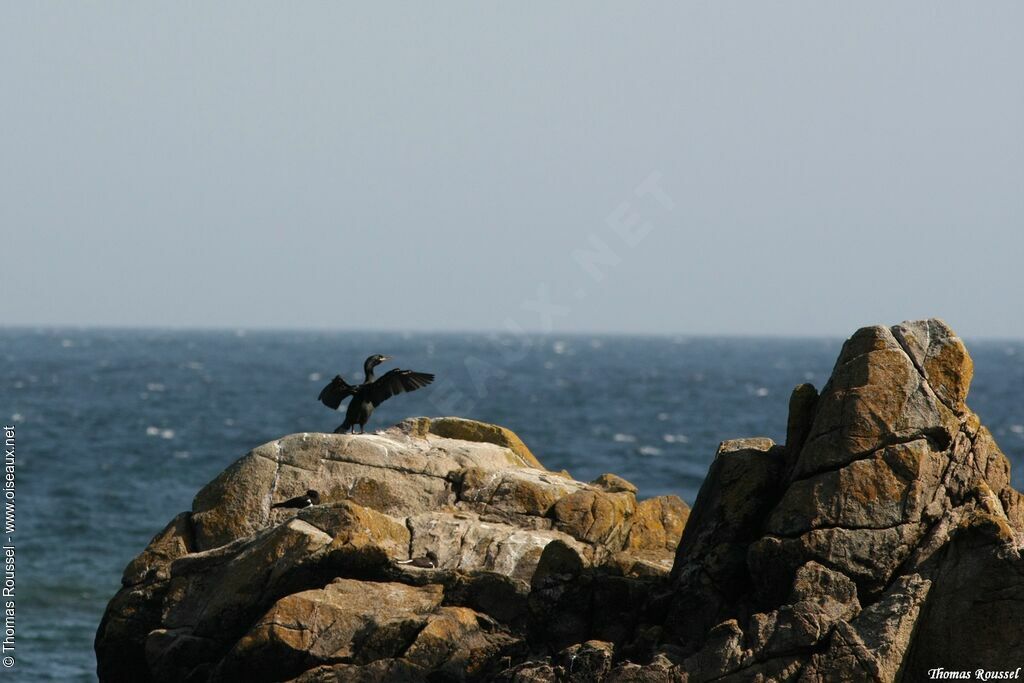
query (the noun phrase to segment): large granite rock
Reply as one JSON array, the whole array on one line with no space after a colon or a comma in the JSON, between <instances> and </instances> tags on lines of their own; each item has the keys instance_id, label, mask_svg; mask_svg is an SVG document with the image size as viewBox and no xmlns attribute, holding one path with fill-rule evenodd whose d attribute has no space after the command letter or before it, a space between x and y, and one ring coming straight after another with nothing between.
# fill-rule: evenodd
<instances>
[{"instance_id":1,"label":"large granite rock","mask_svg":"<svg viewBox=\"0 0 1024 683\"><path fill-rule=\"evenodd\" d=\"M939 319L860 329L846 342L826 387L798 386L792 396L784 446L760 437L723 442L691 511L674 496L638 501L635 486L610 473L588 484L546 470L512 432L455 418L411 420L375 436L296 434L255 449L199 492L191 512L178 515L127 568L96 637L102 681L426 681L491 680L511 682L624 681L927 681L931 669L1013 671L1024 662L1024 557L1024 501L1010 485L1008 461L967 403L973 362L960 339ZM320 490L323 504L296 512L269 506L309 488ZM426 556L437 566L423 568L401 562Z\"/></svg>"},{"instance_id":2,"label":"large granite rock","mask_svg":"<svg viewBox=\"0 0 1024 683\"><path fill-rule=\"evenodd\" d=\"M677 554L661 649L677 654L676 673L688 680L864 681L927 680L929 670L1013 670L1024 662L1024 641L1015 625L1024 619L1020 494L1009 486L1009 462L965 402L974 368L963 343L940 319L861 329L845 343L830 379L819 395L806 384L794 391L785 447L749 441L724 443L699 494Z\"/></svg>"},{"instance_id":3,"label":"large granite rock","mask_svg":"<svg viewBox=\"0 0 1024 683\"><path fill-rule=\"evenodd\" d=\"M544 469L522 442L508 429L457 418L416 418L377 435L297 434L263 445L235 462L196 495L191 512L179 514L125 570L122 590L112 599L96 638L99 676L104 681L453 680L488 680L543 645L530 635L552 619L552 609L576 620L568 638L586 641L592 631L630 636L635 608L669 571L689 508L674 495L637 502L635 486L609 473L590 485ZM322 504L297 511L272 508L272 504L309 490L318 490ZM586 601L563 611L557 598L568 591ZM562 575L561 552L572 560L574 571ZM531 586L543 576L546 593ZM411 561L430 558L432 567Z\"/></svg>"}]
</instances>

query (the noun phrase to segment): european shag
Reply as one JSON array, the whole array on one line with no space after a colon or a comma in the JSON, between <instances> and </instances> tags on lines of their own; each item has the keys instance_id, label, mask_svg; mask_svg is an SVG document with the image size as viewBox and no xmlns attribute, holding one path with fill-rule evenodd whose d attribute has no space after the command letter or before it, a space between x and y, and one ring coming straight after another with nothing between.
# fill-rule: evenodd
<instances>
[{"instance_id":1,"label":"european shag","mask_svg":"<svg viewBox=\"0 0 1024 683\"><path fill-rule=\"evenodd\" d=\"M418 568L431 569L438 567L438 558L435 552L431 550L426 552L425 556L414 558L407 560L396 560L395 563L399 565L406 565Z\"/></svg>"},{"instance_id":2,"label":"european shag","mask_svg":"<svg viewBox=\"0 0 1024 683\"><path fill-rule=\"evenodd\" d=\"M429 384L435 379L433 374L397 369L390 370L379 378L374 377L374 368L391 357L377 354L367 358L364 364L365 380L361 385L349 385L339 374L320 392L319 400L330 408L337 410L343 400L351 395L352 399L348 405L344 422L336 429L334 433L345 433L354 429L355 425L359 425L361 434L375 407L394 395L413 391Z\"/></svg>"},{"instance_id":3,"label":"european shag","mask_svg":"<svg viewBox=\"0 0 1024 683\"><path fill-rule=\"evenodd\" d=\"M310 489L304 494L272 505L272 508L304 508L320 504L320 498L319 493L315 490Z\"/></svg>"}]
</instances>

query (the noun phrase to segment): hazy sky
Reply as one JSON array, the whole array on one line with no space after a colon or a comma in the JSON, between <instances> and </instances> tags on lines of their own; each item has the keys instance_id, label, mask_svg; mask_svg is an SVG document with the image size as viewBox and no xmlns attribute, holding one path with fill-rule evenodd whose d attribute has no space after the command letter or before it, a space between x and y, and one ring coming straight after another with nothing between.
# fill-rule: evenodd
<instances>
[{"instance_id":1,"label":"hazy sky","mask_svg":"<svg viewBox=\"0 0 1024 683\"><path fill-rule=\"evenodd\" d=\"M0 12L0 324L39 324L461 330L515 327L569 331L844 335L863 324L939 315L964 336L1024 336L1021 296L1024 291L1024 3L691 3L431 4L246 3L4 3Z\"/></svg>"}]
</instances>

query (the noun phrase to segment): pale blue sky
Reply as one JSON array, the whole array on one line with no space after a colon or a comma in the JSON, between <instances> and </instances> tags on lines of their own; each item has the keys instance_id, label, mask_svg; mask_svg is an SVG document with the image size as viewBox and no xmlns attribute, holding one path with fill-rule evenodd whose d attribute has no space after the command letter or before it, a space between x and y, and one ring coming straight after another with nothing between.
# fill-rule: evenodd
<instances>
[{"instance_id":1,"label":"pale blue sky","mask_svg":"<svg viewBox=\"0 0 1024 683\"><path fill-rule=\"evenodd\" d=\"M0 286L0 323L387 329L500 329L507 323L539 330L747 334L844 335L862 324L940 315L966 336L1023 336L1024 175L1024 6L1020 3L835 3L483 4L195 3L8 3L0 9ZM666 196L634 191L653 174ZM640 222L617 232L607 222L636 215ZM537 311L541 294L559 308L546 317ZM586 268L574 254L583 248L599 254Z\"/></svg>"}]
</instances>

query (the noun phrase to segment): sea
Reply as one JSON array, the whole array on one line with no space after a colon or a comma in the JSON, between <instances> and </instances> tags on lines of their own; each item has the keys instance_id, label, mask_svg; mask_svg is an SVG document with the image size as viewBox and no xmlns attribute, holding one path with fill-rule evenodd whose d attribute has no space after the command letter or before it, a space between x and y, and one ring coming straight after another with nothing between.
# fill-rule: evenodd
<instances>
[{"instance_id":1,"label":"sea","mask_svg":"<svg viewBox=\"0 0 1024 683\"><path fill-rule=\"evenodd\" d=\"M641 498L673 493L692 503L721 440L764 435L783 442L789 393L795 385L809 381L820 388L829 376L843 340L825 339L449 334L0 328L0 419L16 429L15 533L6 535L16 548L16 628L13 670L0 670L0 681L96 681L93 639L107 602L119 588L122 569L176 513L189 509L196 491L253 447L290 433L332 431L344 418L316 401L320 388L338 372L350 381L360 379L363 358L378 352L395 358L381 369L398 367L436 373L437 381L423 390L391 399L375 411L367 430L382 429L412 415L457 415L503 425L517 432L549 470L566 470L583 482L612 471L638 485ZM977 368L969 401L1012 461L1014 486L1024 486L1024 341L967 340Z\"/></svg>"}]
</instances>

